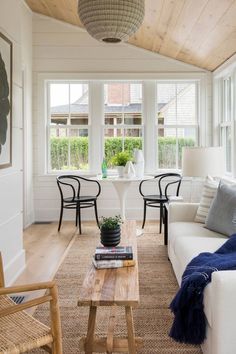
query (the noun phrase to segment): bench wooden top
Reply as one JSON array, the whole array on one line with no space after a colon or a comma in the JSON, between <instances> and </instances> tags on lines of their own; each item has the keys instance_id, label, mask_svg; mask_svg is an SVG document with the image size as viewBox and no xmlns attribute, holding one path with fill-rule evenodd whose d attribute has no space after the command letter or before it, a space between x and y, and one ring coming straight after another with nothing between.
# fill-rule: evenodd
<instances>
[{"instance_id":1,"label":"bench wooden top","mask_svg":"<svg viewBox=\"0 0 236 354\"><path fill-rule=\"evenodd\" d=\"M134 253L134 258L136 261L136 265L132 267L126 267L114 269L101 269L97 270L92 264L87 273L84 280L78 302L78 306L111 306L115 305L124 306L137 306L139 302L139 286L138 269L137 250L136 227L135 221L126 221L122 226L121 246L126 246L131 245Z\"/></svg>"}]
</instances>

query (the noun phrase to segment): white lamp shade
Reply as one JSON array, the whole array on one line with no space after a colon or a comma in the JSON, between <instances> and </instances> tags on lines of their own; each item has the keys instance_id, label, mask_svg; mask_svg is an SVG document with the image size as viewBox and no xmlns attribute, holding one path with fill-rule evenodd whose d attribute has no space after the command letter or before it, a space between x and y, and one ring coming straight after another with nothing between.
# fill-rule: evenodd
<instances>
[{"instance_id":1,"label":"white lamp shade","mask_svg":"<svg viewBox=\"0 0 236 354\"><path fill-rule=\"evenodd\" d=\"M208 175L215 177L220 177L224 172L224 158L223 147L183 147L182 162L182 172L183 176L196 177L205 177Z\"/></svg>"}]
</instances>

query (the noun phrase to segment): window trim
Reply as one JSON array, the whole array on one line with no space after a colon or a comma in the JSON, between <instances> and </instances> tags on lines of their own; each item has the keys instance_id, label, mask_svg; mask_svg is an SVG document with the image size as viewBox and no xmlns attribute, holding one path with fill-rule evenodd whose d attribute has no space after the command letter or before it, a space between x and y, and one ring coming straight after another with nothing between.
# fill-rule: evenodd
<instances>
[{"instance_id":1,"label":"window trim","mask_svg":"<svg viewBox=\"0 0 236 354\"><path fill-rule=\"evenodd\" d=\"M175 85L187 83L191 83L195 84L196 91L195 94L196 103L195 105L196 123L194 124L189 125L179 124L166 124L158 124L158 119L156 119L156 139L158 140L159 135L158 134L158 130L161 128L165 129L166 128L171 128L176 130L176 140L178 137L177 130L180 128L194 128L196 133L196 146L200 145L200 117L199 113L200 109L200 97L199 93L200 89L199 80L169 80L171 81L165 80L157 80L156 83L156 87L158 87L158 84L175 84ZM176 144L176 146L175 167L167 169L168 168L162 169L159 166L158 152L156 158L156 164L158 169L161 170L171 170L178 171L182 170L178 168L179 154L178 144ZM156 106L157 108L156 111L158 115L158 90L156 90Z\"/></svg>"},{"instance_id":2,"label":"window trim","mask_svg":"<svg viewBox=\"0 0 236 354\"><path fill-rule=\"evenodd\" d=\"M221 113L222 111L221 118L219 124L219 136L220 144L224 147L225 165L225 175L229 177L233 177L234 173L234 144L235 146L234 137L234 126L233 113L234 109L233 92L233 80L234 76L232 72L231 72L221 78L220 82L221 86L221 95L222 93L221 100ZM230 150L231 157L230 161L231 167L231 171L227 171L227 147L225 142L224 141L225 138L222 136L226 134L227 128L231 128L231 152ZM228 104L230 101L230 107L227 107L225 102L225 98L227 93L225 91L225 85L223 84L229 80L230 85L228 86L230 90L228 99Z\"/></svg>"},{"instance_id":3,"label":"window trim","mask_svg":"<svg viewBox=\"0 0 236 354\"><path fill-rule=\"evenodd\" d=\"M89 161L91 161L90 170L82 174L87 175L93 175L99 173L102 156L102 135L103 129L101 119L104 101L101 97L102 93L101 89L102 83L109 81L142 81L143 85L143 128L144 150L146 163L145 165L146 169L145 173L156 174L163 171L153 165L155 151L152 152L146 141L150 142L154 141L154 135L155 119L151 122L150 116L152 116L155 109L153 104L148 106L148 97L155 96L155 91L156 81L169 82L178 81L182 82L191 81L195 81L199 82L199 124L199 141L202 146L206 146L211 144L211 137L208 131L211 119L210 112L207 110L208 104L209 87L211 78L211 73L204 71L199 72L173 73L128 73L124 72L118 73L52 73L41 72L36 75L36 82L38 94L37 104L34 109L37 118L35 126L36 139L35 152L37 156L35 168L35 175L42 176L58 175L56 172L48 173L47 168L47 155L46 122L45 118L47 115L45 103L47 99L45 95L46 82L51 81L60 82L77 81L88 82L90 86L89 97L93 96L96 97L95 107L91 107L90 118L93 124L91 124ZM60 171L60 174L67 173L76 171ZM94 153L98 154L98 158L94 158ZM147 124L147 120L151 124Z\"/></svg>"},{"instance_id":4,"label":"window trim","mask_svg":"<svg viewBox=\"0 0 236 354\"><path fill-rule=\"evenodd\" d=\"M124 130L129 129L137 129L141 130L142 138L141 136L142 142L142 150L144 155L145 153L144 132L144 123L143 102L143 81L137 80L107 80L102 82L103 83L104 93L104 97L103 108L107 103L105 100L105 85L113 84L131 84L129 85L136 84L141 85L141 93L142 91L141 100L142 98L141 107L141 114L142 120L141 124L125 124L123 118L123 123L121 124L105 124L105 109L103 113L102 135L102 150L103 154L101 155L105 156L105 130L108 129L121 129L124 133ZM114 105L120 107L124 107L123 103L119 104ZM108 171L112 174L113 169L110 168ZM125 111L121 112L124 119ZM124 134L123 133L122 136L124 142L125 138ZM124 144L122 144L122 150L123 152L123 148Z\"/></svg>"},{"instance_id":5,"label":"window trim","mask_svg":"<svg viewBox=\"0 0 236 354\"><path fill-rule=\"evenodd\" d=\"M62 172L65 173L72 172L75 170L52 170L51 165L51 160L50 137L50 130L55 127L51 124L50 105L50 84L66 84L70 86L71 83L78 84L88 84L88 125L75 125L67 124L65 125L57 124L56 128L62 128L70 130L73 129L84 129L88 130L88 170L80 170L82 174L87 174L90 170L90 130L91 125L90 110L90 97L89 93L90 89L90 83L86 80L55 80L47 80L46 85L46 91L47 89L46 95L47 99L46 104L47 115L46 120L46 130L47 144L46 149L47 155L46 168L47 174L52 174L56 173L57 174ZM69 109L68 114L70 118L71 115L70 88L69 91L69 104L68 102ZM70 163L70 157L69 160Z\"/></svg>"}]
</instances>

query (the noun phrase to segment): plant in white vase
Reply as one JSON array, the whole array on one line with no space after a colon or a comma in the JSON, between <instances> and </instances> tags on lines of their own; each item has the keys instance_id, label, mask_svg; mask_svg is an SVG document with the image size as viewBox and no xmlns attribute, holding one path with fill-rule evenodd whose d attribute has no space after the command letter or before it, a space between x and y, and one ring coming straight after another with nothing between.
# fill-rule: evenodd
<instances>
[{"instance_id":1,"label":"plant in white vase","mask_svg":"<svg viewBox=\"0 0 236 354\"><path fill-rule=\"evenodd\" d=\"M131 156L130 156L129 152L125 151L122 152L118 153L112 158L112 164L117 167L116 168L118 172L119 177L123 177L124 176L124 172L125 166L127 162L132 160Z\"/></svg>"}]
</instances>

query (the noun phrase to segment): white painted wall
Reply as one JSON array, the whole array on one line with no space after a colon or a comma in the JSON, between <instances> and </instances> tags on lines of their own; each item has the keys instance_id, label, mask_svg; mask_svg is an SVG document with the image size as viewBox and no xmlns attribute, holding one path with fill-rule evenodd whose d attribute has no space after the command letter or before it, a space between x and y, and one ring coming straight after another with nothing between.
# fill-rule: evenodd
<instances>
[{"instance_id":1,"label":"white painted wall","mask_svg":"<svg viewBox=\"0 0 236 354\"><path fill-rule=\"evenodd\" d=\"M206 145L211 143L211 133L208 128L211 124L211 105L207 102L211 100L211 74L196 67L179 62L126 44L108 45L100 43L91 38L84 30L40 15L34 15L33 20L33 109L34 131L34 204L36 221L51 220L58 220L59 212L59 194L57 189L55 176L45 175L42 163L44 153L40 146L43 138L42 134L45 127L42 104L39 100L40 94L40 77L54 73L58 77L70 78L74 76L86 79L113 79L118 78L127 79L129 75L137 79L141 77L147 79L164 78L173 79L181 76L190 78L202 74L201 85L201 98L200 117L205 128L201 143ZM99 202L99 215L107 215L118 213L119 209L119 202L112 185L105 184ZM128 192L127 209L128 218L142 219L142 200L138 193L138 184L134 183ZM187 201L190 196L191 179L183 183L182 193ZM193 186L192 201L199 197L199 183ZM156 218L158 212L151 208L147 215L152 218ZM93 211L89 210L84 211L84 219L91 219ZM65 219L74 219L74 212L65 214Z\"/></svg>"},{"instance_id":2,"label":"white painted wall","mask_svg":"<svg viewBox=\"0 0 236 354\"><path fill-rule=\"evenodd\" d=\"M13 135L13 148L12 146L13 156L12 167L0 170L0 251L2 252L5 271L6 282L11 283L23 269L25 262L25 253L23 247L22 236L23 222L22 217L23 213L23 126L22 103L22 58L24 57L27 72L30 76L31 66L31 57L26 55L27 48L31 45L30 40L30 36L25 37L25 33L30 33L32 29L30 21L31 14L24 6L22 1L16 0L1 0L0 7L0 31L13 42L13 119L12 123L13 127L12 131ZM31 119L30 108L30 96L27 104L27 111L26 115L27 119ZM30 83L28 82L28 87L27 92L30 95L31 91Z\"/></svg>"}]
</instances>

